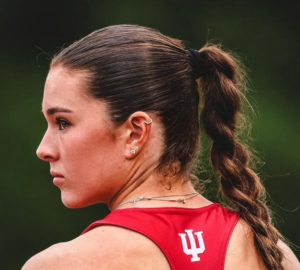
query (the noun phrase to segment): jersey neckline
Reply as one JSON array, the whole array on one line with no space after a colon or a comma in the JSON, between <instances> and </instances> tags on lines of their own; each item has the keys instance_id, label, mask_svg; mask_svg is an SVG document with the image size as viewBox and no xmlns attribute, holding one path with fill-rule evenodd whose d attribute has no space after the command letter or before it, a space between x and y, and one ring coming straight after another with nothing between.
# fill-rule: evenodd
<instances>
[{"instance_id":1,"label":"jersey neckline","mask_svg":"<svg viewBox=\"0 0 300 270\"><path fill-rule=\"evenodd\" d=\"M164 211L162 212L169 211L171 212L176 211L187 211L185 212L194 211L203 211L216 207L224 207L218 203L211 203L211 204L204 206L196 208L175 207L174 206L168 207L133 207L120 209L116 209L111 212L112 213L121 211L124 212L141 212L146 211L153 212Z\"/></svg>"}]
</instances>

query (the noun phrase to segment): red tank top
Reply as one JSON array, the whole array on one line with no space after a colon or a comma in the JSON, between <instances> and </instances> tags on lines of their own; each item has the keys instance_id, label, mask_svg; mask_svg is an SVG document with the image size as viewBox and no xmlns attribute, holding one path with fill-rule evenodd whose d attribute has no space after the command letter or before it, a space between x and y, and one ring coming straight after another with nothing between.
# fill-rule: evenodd
<instances>
[{"instance_id":1,"label":"red tank top","mask_svg":"<svg viewBox=\"0 0 300 270\"><path fill-rule=\"evenodd\" d=\"M85 233L98 226L105 225L110 225L117 226L132 230L141 234L149 238L159 247L166 257L172 270L197 270L201 269L208 270L223 270L228 243L233 230L239 218L237 214L232 212L218 204L214 204L201 208L195 209L171 207L169 208L135 208L115 210L104 219L91 224L83 233Z\"/></svg>"}]
</instances>

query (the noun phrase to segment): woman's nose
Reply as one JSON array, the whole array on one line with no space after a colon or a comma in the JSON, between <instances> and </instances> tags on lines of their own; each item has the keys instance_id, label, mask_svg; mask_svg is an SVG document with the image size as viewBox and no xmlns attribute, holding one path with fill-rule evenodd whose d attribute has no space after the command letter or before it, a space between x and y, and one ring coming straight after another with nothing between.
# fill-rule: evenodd
<instances>
[{"instance_id":1,"label":"woman's nose","mask_svg":"<svg viewBox=\"0 0 300 270\"><path fill-rule=\"evenodd\" d=\"M40 144L37 149L36 153L39 158L44 161L48 162L52 162L58 159L58 153L57 148L55 144L55 138L51 137L50 131L48 130L47 130Z\"/></svg>"}]
</instances>

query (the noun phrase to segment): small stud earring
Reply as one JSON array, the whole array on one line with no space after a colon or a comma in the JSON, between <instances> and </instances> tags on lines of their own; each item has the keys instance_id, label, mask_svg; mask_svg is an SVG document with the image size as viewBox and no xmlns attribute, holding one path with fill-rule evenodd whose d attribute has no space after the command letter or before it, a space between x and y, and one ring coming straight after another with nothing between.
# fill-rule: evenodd
<instances>
[{"instance_id":1,"label":"small stud earring","mask_svg":"<svg viewBox=\"0 0 300 270\"><path fill-rule=\"evenodd\" d=\"M137 151L140 147L138 146L136 147Z\"/></svg>"},{"instance_id":2,"label":"small stud earring","mask_svg":"<svg viewBox=\"0 0 300 270\"><path fill-rule=\"evenodd\" d=\"M149 122L145 120L144 123L148 124L149 126L153 121L150 117L150 121Z\"/></svg>"},{"instance_id":3,"label":"small stud earring","mask_svg":"<svg viewBox=\"0 0 300 270\"><path fill-rule=\"evenodd\" d=\"M137 152L135 150L131 150L131 154L135 155L134 154Z\"/></svg>"}]
</instances>

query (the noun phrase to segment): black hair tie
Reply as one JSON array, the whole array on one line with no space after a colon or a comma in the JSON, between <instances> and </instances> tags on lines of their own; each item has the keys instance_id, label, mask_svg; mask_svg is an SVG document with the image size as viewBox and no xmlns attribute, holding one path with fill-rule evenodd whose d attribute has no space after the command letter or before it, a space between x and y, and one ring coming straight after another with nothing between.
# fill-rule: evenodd
<instances>
[{"instance_id":1,"label":"black hair tie","mask_svg":"<svg viewBox=\"0 0 300 270\"><path fill-rule=\"evenodd\" d=\"M204 64L204 60L201 56L200 52L194 49L187 49L186 51L188 52L189 56L189 60L192 68L193 74L193 78L196 80L204 75L205 71Z\"/></svg>"}]
</instances>

